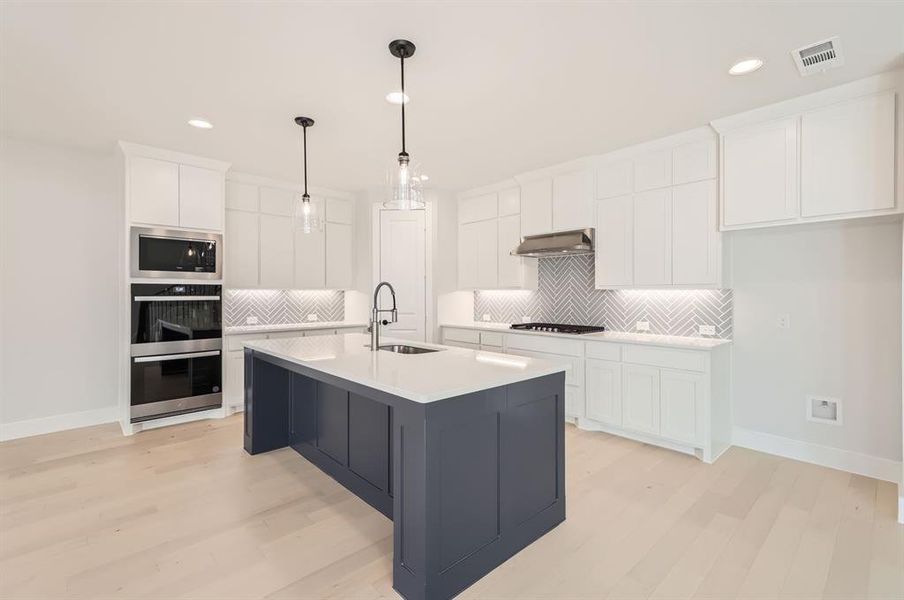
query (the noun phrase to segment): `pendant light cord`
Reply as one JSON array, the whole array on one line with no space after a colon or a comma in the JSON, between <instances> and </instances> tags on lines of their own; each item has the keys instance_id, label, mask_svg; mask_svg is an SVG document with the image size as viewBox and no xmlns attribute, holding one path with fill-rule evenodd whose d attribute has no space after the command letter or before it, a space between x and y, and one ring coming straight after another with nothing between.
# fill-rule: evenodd
<instances>
[{"instance_id":1,"label":"pendant light cord","mask_svg":"<svg viewBox=\"0 0 904 600\"><path fill-rule=\"evenodd\" d=\"M402 154L407 154L406 149L405 122L405 103L406 105L405 87L404 62L405 54L403 51L400 56L401 68L401 91L402 95L401 102L401 112L402 120L401 124L402 132Z\"/></svg>"},{"instance_id":2,"label":"pendant light cord","mask_svg":"<svg viewBox=\"0 0 904 600\"><path fill-rule=\"evenodd\" d=\"M307 169L306 146L306 132L307 126L302 126L303 134L303 158L304 192L304 196L307 197L308 195L307 180Z\"/></svg>"}]
</instances>

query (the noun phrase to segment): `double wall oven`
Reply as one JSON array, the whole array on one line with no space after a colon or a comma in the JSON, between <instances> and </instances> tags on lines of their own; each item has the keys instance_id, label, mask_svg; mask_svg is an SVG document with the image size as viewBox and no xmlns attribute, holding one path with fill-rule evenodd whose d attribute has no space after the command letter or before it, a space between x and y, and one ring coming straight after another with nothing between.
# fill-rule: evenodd
<instances>
[{"instance_id":1,"label":"double wall oven","mask_svg":"<svg viewBox=\"0 0 904 600\"><path fill-rule=\"evenodd\" d=\"M131 419L133 423L173 415L217 408L222 405L222 286L202 282L220 277L220 235L214 234L132 228L131 336L130 355L131 383ZM171 279L176 282L153 282L162 278Z\"/></svg>"}]
</instances>

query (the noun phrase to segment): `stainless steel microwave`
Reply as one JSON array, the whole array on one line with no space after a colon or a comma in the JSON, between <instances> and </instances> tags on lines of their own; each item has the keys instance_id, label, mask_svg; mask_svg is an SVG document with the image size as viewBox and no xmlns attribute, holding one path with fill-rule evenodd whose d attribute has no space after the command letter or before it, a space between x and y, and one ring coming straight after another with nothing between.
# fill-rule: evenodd
<instances>
[{"instance_id":1,"label":"stainless steel microwave","mask_svg":"<svg viewBox=\"0 0 904 600\"><path fill-rule=\"evenodd\" d=\"M194 232L161 228L132 227L130 233L131 263L130 270L132 278L149 278L222 280L222 234L206 232Z\"/></svg>"}]
</instances>

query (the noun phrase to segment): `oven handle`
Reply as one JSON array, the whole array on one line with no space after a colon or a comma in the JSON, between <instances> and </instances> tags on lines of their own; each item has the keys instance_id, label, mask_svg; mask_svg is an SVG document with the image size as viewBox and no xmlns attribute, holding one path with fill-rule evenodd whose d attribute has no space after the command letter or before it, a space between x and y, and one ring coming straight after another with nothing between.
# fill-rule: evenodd
<instances>
[{"instance_id":1,"label":"oven handle","mask_svg":"<svg viewBox=\"0 0 904 600\"><path fill-rule=\"evenodd\" d=\"M187 301L220 301L221 297L217 295L213 296L134 296L132 301L139 302L164 302Z\"/></svg>"},{"instance_id":2,"label":"oven handle","mask_svg":"<svg viewBox=\"0 0 904 600\"><path fill-rule=\"evenodd\" d=\"M164 355L150 356L134 357L134 362L137 363L156 362L204 357L218 356L222 353L219 349L213 351L195 352L191 353Z\"/></svg>"}]
</instances>

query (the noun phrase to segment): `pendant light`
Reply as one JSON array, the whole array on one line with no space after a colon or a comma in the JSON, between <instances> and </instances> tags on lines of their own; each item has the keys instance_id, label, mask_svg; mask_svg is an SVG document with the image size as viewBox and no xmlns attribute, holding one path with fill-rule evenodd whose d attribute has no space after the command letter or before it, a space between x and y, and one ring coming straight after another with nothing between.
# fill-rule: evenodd
<instances>
[{"instance_id":1,"label":"pendant light","mask_svg":"<svg viewBox=\"0 0 904 600\"><path fill-rule=\"evenodd\" d=\"M314 120L307 117L298 116L294 119L295 123L302 128L302 144L303 166L304 191L296 205L295 210L295 227L306 234L314 233L320 230L320 218L317 212L316 207L311 201L307 187L306 129L314 124Z\"/></svg>"},{"instance_id":2,"label":"pendant light","mask_svg":"<svg viewBox=\"0 0 904 600\"><path fill-rule=\"evenodd\" d=\"M388 198L384 203L384 207L405 210L424 208L421 185L425 178L420 177L416 164L412 164L406 149L405 92L405 59L413 56L416 47L411 41L399 39L391 42L389 48L391 54L400 59L401 87L401 121L402 147L397 159L397 163L390 170L387 178L389 186Z\"/></svg>"}]
</instances>

